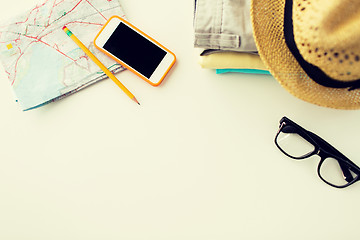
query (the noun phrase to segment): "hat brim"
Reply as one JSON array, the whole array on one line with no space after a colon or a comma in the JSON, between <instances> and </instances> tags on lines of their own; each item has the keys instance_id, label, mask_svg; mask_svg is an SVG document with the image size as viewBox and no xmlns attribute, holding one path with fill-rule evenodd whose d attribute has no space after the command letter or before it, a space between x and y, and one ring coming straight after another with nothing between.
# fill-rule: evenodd
<instances>
[{"instance_id":1,"label":"hat brim","mask_svg":"<svg viewBox=\"0 0 360 240\"><path fill-rule=\"evenodd\" d=\"M305 101L321 106L340 109L360 109L360 91L341 88L337 88L325 87L312 80L301 67L287 46L284 35L284 18L285 0L252 0L251 7L251 15L255 41L260 57L271 73L286 90L295 96Z\"/></svg>"}]
</instances>

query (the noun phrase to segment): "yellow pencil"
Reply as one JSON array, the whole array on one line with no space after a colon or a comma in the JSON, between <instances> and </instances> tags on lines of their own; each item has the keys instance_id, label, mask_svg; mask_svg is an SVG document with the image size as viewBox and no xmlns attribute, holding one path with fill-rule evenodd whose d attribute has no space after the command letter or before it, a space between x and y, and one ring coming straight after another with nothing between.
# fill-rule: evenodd
<instances>
[{"instance_id":1,"label":"yellow pencil","mask_svg":"<svg viewBox=\"0 0 360 240\"><path fill-rule=\"evenodd\" d=\"M112 80L133 100L138 104L140 105L140 104L132 93L115 77L108 69L105 65L100 62L96 56L92 54L88 48L65 26L63 28L63 29L68 36L83 50L94 63L98 65L103 72Z\"/></svg>"}]
</instances>

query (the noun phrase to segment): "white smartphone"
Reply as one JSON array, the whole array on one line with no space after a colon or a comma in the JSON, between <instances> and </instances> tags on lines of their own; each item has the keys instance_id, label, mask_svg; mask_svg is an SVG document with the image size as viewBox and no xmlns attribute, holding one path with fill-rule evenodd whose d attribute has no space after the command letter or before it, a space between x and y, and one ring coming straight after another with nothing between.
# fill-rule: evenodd
<instances>
[{"instance_id":1,"label":"white smartphone","mask_svg":"<svg viewBox=\"0 0 360 240\"><path fill-rule=\"evenodd\" d=\"M94 44L98 49L106 54L125 67L133 72L152 85L157 86L160 84L176 61L176 56L170 51L155 40L125 20L117 16L112 16L107 22L100 31L94 40Z\"/></svg>"}]
</instances>

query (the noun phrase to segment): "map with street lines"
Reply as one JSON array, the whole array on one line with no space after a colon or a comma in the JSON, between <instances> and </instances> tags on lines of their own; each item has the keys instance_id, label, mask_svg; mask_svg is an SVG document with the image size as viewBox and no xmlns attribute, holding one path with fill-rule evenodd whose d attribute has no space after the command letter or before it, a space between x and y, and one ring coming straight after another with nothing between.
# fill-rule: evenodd
<instances>
[{"instance_id":1,"label":"map with street lines","mask_svg":"<svg viewBox=\"0 0 360 240\"><path fill-rule=\"evenodd\" d=\"M107 77L65 33L62 28L65 24L99 59L103 63L114 73L124 70L124 68L96 49L93 44L93 40L101 28L112 15L125 16L118 0L47 0L32 9L4 24L0 24L0 58L18 102L22 110L29 110L63 98Z\"/></svg>"}]
</instances>

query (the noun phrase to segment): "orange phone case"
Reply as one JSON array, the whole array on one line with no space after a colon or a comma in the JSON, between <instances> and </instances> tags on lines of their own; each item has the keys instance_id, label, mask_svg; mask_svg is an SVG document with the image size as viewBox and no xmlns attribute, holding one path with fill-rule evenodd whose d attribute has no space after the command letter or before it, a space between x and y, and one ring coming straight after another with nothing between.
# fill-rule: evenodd
<instances>
[{"instance_id":1,"label":"orange phone case","mask_svg":"<svg viewBox=\"0 0 360 240\"><path fill-rule=\"evenodd\" d=\"M112 16L105 24L101 29L94 39L94 43L95 47L125 67L129 70L134 73L147 82L153 86L159 86L176 61L176 57L174 53L173 53L154 39L130 23L126 20L118 16ZM166 51L172 55L174 56L174 60L161 78L158 83L154 83L150 81L145 77L138 73L125 63L109 54L102 48L96 45L96 40L103 30L107 25L113 18L117 18L129 25L142 34L150 39L155 43L161 47Z\"/></svg>"}]
</instances>

